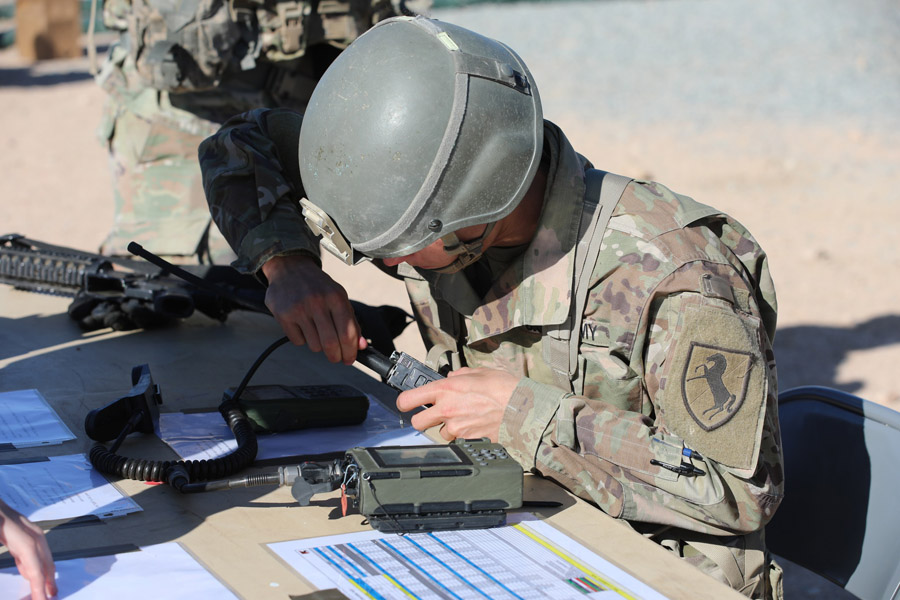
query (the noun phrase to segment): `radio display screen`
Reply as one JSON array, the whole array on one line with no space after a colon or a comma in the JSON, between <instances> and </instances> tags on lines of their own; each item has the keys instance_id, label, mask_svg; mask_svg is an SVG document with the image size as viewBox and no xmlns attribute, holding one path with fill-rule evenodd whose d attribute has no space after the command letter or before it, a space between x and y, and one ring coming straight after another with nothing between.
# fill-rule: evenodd
<instances>
[{"instance_id":1,"label":"radio display screen","mask_svg":"<svg viewBox=\"0 0 900 600\"><path fill-rule=\"evenodd\" d=\"M383 467L401 467L416 466L472 464L464 456L455 452L455 448L450 446L437 446L433 447L423 446L413 447L391 447L371 448L367 449L379 465Z\"/></svg>"}]
</instances>

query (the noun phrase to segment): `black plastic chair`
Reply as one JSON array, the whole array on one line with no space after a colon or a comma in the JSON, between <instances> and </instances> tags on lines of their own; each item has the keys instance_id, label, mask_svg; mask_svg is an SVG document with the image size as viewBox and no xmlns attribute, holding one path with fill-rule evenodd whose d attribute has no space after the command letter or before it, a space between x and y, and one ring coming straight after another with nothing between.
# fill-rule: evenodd
<instances>
[{"instance_id":1,"label":"black plastic chair","mask_svg":"<svg viewBox=\"0 0 900 600\"><path fill-rule=\"evenodd\" d=\"M779 408L785 464L786 490L785 499L766 529L767 545L771 551L835 583L863 600L900 600L900 413L842 391L820 386L803 386L779 394Z\"/></svg>"}]
</instances>

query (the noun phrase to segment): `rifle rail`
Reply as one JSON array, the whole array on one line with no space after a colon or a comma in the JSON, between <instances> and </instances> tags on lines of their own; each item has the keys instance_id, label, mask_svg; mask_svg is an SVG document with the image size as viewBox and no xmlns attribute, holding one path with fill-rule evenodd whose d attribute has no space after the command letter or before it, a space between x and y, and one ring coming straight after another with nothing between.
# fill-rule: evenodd
<instances>
[{"instance_id":1,"label":"rifle rail","mask_svg":"<svg viewBox=\"0 0 900 600\"><path fill-rule=\"evenodd\" d=\"M11 285L16 288L53 295L74 296L83 285L88 272L98 267L96 260L81 256L46 250L37 250L14 241L3 239L4 245L0 247L0 283Z\"/></svg>"}]
</instances>

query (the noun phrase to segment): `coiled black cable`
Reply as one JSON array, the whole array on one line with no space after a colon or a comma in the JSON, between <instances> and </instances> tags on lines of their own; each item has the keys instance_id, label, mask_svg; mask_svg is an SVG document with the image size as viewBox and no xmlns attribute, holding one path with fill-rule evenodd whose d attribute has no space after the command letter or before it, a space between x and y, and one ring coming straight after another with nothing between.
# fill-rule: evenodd
<instances>
[{"instance_id":1,"label":"coiled black cable","mask_svg":"<svg viewBox=\"0 0 900 600\"><path fill-rule=\"evenodd\" d=\"M94 445L89 454L90 463L100 471L123 478L142 481L168 483L180 491L188 492L205 491L203 487L187 485L192 481L200 481L230 476L254 462L258 449L256 435L248 418L237 402L250 380L264 360L276 349L288 341L288 337L282 337L271 345L258 357L231 396L226 395L218 409L235 437L237 448L227 455L210 460L162 461L127 458L116 453L120 444L140 420L141 414L134 415L109 450L101 442Z\"/></svg>"}]
</instances>

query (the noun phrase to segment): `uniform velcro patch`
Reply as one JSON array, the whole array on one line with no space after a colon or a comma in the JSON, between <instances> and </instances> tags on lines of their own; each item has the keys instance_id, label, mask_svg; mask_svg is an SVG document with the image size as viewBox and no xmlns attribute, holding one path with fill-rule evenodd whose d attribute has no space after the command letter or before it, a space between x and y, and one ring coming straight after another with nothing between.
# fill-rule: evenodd
<instances>
[{"instance_id":1,"label":"uniform velcro patch","mask_svg":"<svg viewBox=\"0 0 900 600\"><path fill-rule=\"evenodd\" d=\"M759 320L724 309L708 306L688 306L685 310L683 327L678 340L670 352L671 359L664 399L665 419L671 431L681 437L689 447L724 465L751 472L755 469L763 427L767 382L758 340Z\"/></svg>"}]
</instances>

